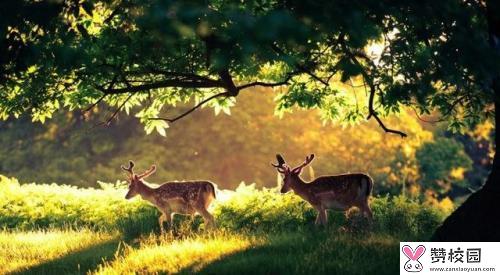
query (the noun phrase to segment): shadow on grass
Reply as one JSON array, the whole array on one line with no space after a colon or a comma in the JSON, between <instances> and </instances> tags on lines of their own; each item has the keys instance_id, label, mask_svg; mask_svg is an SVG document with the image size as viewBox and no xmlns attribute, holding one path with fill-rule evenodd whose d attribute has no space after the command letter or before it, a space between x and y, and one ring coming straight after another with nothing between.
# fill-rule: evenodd
<instances>
[{"instance_id":1,"label":"shadow on grass","mask_svg":"<svg viewBox=\"0 0 500 275\"><path fill-rule=\"evenodd\" d=\"M302 274L397 274L399 267L399 243L394 240L379 238L367 239L361 236L354 237L347 235L336 236L328 232L312 232L308 235L300 234L283 234L270 238L266 244L228 255L216 261L204 265L196 263L182 270L180 274L191 274L195 273L204 274Z\"/></svg>"},{"instance_id":2,"label":"shadow on grass","mask_svg":"<svg viewBox=\"0 0 500 275\"><path fill-rule=\"evenodd\" d=\"M112 240L88 247L84 249L71 252L63 257L58 258L30 267L26 269L14 272L9 274L85 274L89 271L94 269L105 260L114 257L120 241L119 239L114 239Z\"/></svg>"}]
</instances>

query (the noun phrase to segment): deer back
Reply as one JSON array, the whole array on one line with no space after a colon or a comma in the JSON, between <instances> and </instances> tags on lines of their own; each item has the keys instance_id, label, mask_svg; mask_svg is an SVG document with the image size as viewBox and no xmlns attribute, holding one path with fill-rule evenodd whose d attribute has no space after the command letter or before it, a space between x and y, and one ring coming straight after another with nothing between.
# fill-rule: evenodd
<instances>
[{"instance_id":1,"label":"deer back","mask_svg":"<svg viewBox=\"0 0 500 275\"><path fill-rule=\"evenodd\" d=\"M164 183L156 189L156 194L159 199L166 200L174 198L181 198L187 202L194 202L199 200L203 196L212 195L215 199L215 187L213 183L209 181L175 181Z\"/></svg>"},{"instance_id":2,"label":"deer back","mask_svg":"<svg viewBox=\"0 0 500 275\"><path fill-rule=\"evenodd\" d=\"M307 183L309 191L314 194L331 193L337 196L341 196L342 195L350 197L355 197L359 195L368 196L370 195L373 183L371 177L365 174L361 173L354 173L350 174L345 174L326 176L319 177L314 180L308 184Z\"/></svg>"}]
</instances>

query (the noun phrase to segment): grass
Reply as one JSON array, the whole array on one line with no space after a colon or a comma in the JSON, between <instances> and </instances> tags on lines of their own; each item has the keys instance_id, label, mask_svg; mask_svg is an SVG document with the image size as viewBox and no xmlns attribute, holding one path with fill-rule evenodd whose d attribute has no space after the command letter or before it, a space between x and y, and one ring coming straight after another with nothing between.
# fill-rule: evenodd
<instances>
[{"instance_id":1,"label":"grass","mask_svg":"<svg viewBox=\"0 0 500 275\"><path fill-rule=\"evenodd\" d=\"M221 230L175 239L170 235L165 236L151 235L137 239L129 243L119 243L115 235L86 231L56 230L32 232L0 232L0 246L3 251L0 255L1 273L26 274L168 274L176 273L185 274L234 274L235 269L240 274L372 274L395 274L398 269L398 250L399 240L393 237L376 234L358 235L336 232L333 228L317 229L310 227L308 232L285 232L268 234L232 233Z\"/></svg>"},{"instance_id":2,"label":"grass","mask_svg":"<svg viewBox=\"0 0 500 275\"><path fill-rule=\"evenodd\" d=\"M236 270L242 274L395 274L398 269L398 247L401 240L410 241L425 240L450 211L449 205L445 208L405 197L377 197L370 199L375 221L370 227L357 211L353 211L346 217L341 213L331 213L329 225L325 228L313 227L315 212L309 205L292 194L280 195L273 189L256 189L254 185L242 185L235 191L224 190L217 194L218 199L211 210L218 224L217 230L204 230L200 217L193 220L177 217L174 221L175 232L162 236L158 235L157 210L140 199L128 201L123 198L125 191L122 185L103 184L102 189L81 189L69 186L34 184L20 184L15 180L0 176L0 229L0 273L25 274L187 274L233 274Z\"/></svg>"},{"instance_id":3,"label":"grass","mask_svg":"<svg viewBox=\"0 0 500 275\"><path fill-rule=\"evenodd\" d=\"M91 269L101 263L103 259L110 258L114 255L118 245L118 235L114 234L94 232L87 230L60 230L43 231L14 232L6 231L0 232L0 274L14 273L33 274L47 274L57 270L59 274L74 274Z\"/></svg>"},{"instance_id":4,"label":"grass","mask_svg":"<svg viewBox=\"0 0 500 275\"><path fill-rule=\"evenodd\" d=\"M177 273L189 270L189 273L196 272L215 261L219 261L230 255L261 245L264 240L241 234L231 234L219 232L189 237L181 240L177 240L170 238L150 236L141 240L138 247L126 246L124 253L113 261L102 264L95 273L98 274L128 274L136 272L143 272L148 274L162 272L173 273Z\"/></svg>"}]
</instances>

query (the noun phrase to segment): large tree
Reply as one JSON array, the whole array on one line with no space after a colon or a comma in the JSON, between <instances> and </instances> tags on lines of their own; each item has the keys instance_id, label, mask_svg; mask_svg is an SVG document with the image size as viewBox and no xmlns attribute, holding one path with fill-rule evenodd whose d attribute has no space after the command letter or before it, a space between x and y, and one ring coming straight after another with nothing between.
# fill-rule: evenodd
<instances>
[{"instance_id":1,"label":"large tree","mask_svg":"<svg viewBox=\"0 0 500 275\"><path fill-rule=\"evenodd\" d=\"M410 1L403 0L371 1L330 0L326 1L278 0L232 1L225 0L185 1L98 0L24 1L2 1L0 7L0 53L0 117L5 118L30 113L34 120L43 121L59 108L90 110L104 102L116 108L106 116L106 123L111 122L122 109L128 113L134 105L147 131L157 130L162 135L168 126L206 104L225 111L240 93L254 86L274 87L278 94L277 107L280 112L296 106L321 109L324 119L355 121L365 118L376 120L384 131L406 137L405 133L384 124L384 115L398 112L402 106L409 106L422 115L437 110L454 130L488 118L500 122L500 114L493 111L500 103L500 35L499 4L495 1L474 0ZM437 240L500 240L500 221L496 217L496 203L500 198L500 161L496 155L491 175L482 189L474 194L444 222L433 237ZM340 82L366 86L367 104L354 104L348 100L349 90L341 90L334 84ZM176 103L195 101L193 108L176 110Z\"/></svg>"}]
</instances>

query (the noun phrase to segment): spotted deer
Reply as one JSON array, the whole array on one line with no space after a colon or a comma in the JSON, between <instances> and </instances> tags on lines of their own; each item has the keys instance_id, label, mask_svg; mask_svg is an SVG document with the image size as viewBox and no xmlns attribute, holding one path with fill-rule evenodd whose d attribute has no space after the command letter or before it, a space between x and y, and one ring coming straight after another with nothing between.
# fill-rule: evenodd
<instances>
[{"instance_id":1,"label":"spotted deer","mask_svg":"<svg viewBox=\"0 0 500 275\"><path fill-rule=\"evenodd\" d=\"M373 181L371 177L362 173L353 173L336 175L324 176L319 177L310 182L306 182L301 179L300 175L304 167L311 163L314 158L314 154L307 156L305 161L300 165L292 169L286 163L284 159L281 155L277 154L276 156L278 163L272 164L283 177L283 184L281 189L281 193L286 193L292 190L299 196L311 204L318 212L315 224L319 225L323 225L327 223L327 209L346 211L354 206L359 208L365 216L372 220L372 212L369 206L368 199L372 190L373 185Z\"/></svg>"},{"instance_id":2,"label":"spotted deer","mask_svg":"<svg viewBox=\"0 0 500 275\"><path fill-rule=\"evenodd\" d=\"M165 230L163 223L166 221L170 227L173 214L193 215L199 213L203 218L207 226L212 227L215 225L213 216L207 210L211 202L216 198L215 191L215 186L212 182L206 181L181 181L167 182L156 188L150 187L143 179L153 174L156 170L156 166L152 165L150 169L139 175L135 174L133 170L134 165L134 161L129 161L129 167L121 166L122 169L128 173L129 183L129 189L125 197L126 199L130 199L138 195L153 204L162 214L159 218L160 229L163 234Z\"/></svg>"}]
</instances>

